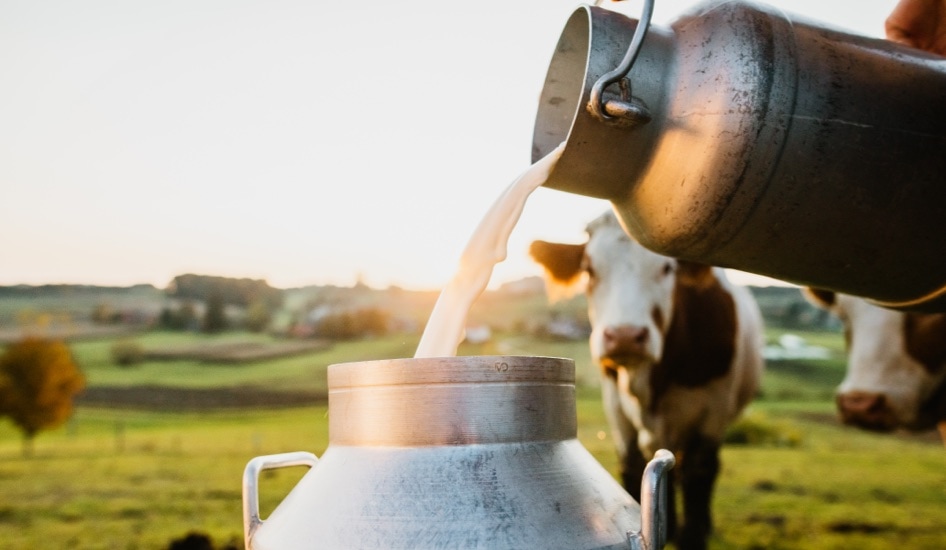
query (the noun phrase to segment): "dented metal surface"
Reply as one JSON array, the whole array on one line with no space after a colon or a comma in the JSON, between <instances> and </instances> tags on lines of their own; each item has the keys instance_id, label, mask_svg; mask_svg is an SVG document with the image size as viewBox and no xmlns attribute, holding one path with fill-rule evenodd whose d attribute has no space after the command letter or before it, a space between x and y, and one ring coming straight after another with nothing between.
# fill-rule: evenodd
<instances>
[{"instance_id":1,"label":"dented metal surface","mask_svg":"<svg viewBox=\"0 0 946 550\"><path fill-rule=\"evenodd\" d=\"M629 533L656 532L657 526L641 526L641 507L578 441L573 360L542 357L478 356L422 359L402 359L333 365L329 369L329 446L268 519L253 517L256 485L243 495L251 513L247 528L247 547L256 550L316 548L511 548L630 549ZM278 456L255 458L247 467L279 463Z\"/></svg>"},{"instance_id":2,"label":"dented metal surface","mask_svg":"<svg viewBox=\"0 0 946 550\"><path fill-rule=\"evenodd\" d=\"M665 254L863 296L889 308L946 310L946 260L942 222L946 217L946 102L946 59L883 40L857 36L799 18L763 4L731 1L705 3L666 27L651 25L628 77L633 84L633 102L647 106L650 122L624 128L602 123L587 111L592 85L621 61L637 23L615 12L583 5L567 22L551 62L538 110L533 141L533 160L566 140L566 150L545 186L612 201L628 231L649 248ZM616 90L610 90L611 99L621 100Z\"/></svg>"}]
</instances>

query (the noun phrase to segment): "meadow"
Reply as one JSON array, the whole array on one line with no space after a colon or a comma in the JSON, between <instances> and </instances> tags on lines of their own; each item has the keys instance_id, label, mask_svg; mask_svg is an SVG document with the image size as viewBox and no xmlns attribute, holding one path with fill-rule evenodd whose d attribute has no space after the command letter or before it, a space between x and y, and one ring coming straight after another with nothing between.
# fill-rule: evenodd
<instances>
[{"instance_id":1,"label":"meadow","mask_svg":"<svg viewBox=\"0 0 946 550\"><path fill-rule=\"evenodd\" d=\"M320 455L327 446L327 407L320 398L308 406L170 410L106 407L92 403L81 403L69 424L37 436L32 457L23 457L19 432L6 420L0 420L0 547L7 549L161 549L190 531L206 532L221 546L242 547L241 476L247 461L258 455L304 450ZM932 434L872 434L840 426L834 416L832 392L843 375L842 338L834 332L795 333L832 350L832 359L769 361L763 392L731 432L714 501L716 527L711 549L946 549L946 451ZM81 341L70 344L92 387L121 389L138 385L184 389L233 388L324 393L326 366L337 362L411 356L418 337L394 335L367 341L343 342L306 354L234 365L219 365L190 361L148 361L127 369L112 364L109 351L115 339ZM548 355L574 358L578 369L579 440L616 476L617 467L585 342L545 341L512 332L497 334L488 344L461 346L460 354ZM149 332L134 337L148 349L241 341L267 341L271 337L238 333L214 337L192 334ZM266 473L261 482L261 507L265 517L305 472L294 468ZM783 331L770 330L769 338L775 342Z\"/></svg>"}]
</instances>

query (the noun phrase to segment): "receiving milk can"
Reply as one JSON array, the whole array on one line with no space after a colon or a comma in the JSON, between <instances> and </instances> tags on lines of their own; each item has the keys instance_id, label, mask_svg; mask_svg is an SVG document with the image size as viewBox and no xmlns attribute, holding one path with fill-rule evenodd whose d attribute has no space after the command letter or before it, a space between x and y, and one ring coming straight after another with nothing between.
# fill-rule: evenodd
<instances>
[{"instance_id":1,"label":"receiving milk can","mask_svg":"<svg viewBox=\"0 0 946 550\"><path fill-rule=\"evenodd\" d=\"M708 2L677 18L667 27L648 24L654 0L647 0L639 23L619 13L590 6L579 7L568 20L550 62L536 117L532 156L534 162L565 141L565 150L545 186L612 201L627 231L648 248L664 254L862 296L888 308L946 311L946 58L883 40L859 36L789 14L764 4L741 1Z\"/></svg>"},{"instance_id":2,"label":"receiving milk can","mask_svg":"<svg viewBox=\"0 0 946 550\"><path fill-rule=\"evenodd\" d=\"M642 483L642 501L639 505L578 441L573 361L568 359L513 356L467 356L461 357L386 360L338 364L329 367L329 445L320 458L304 451L259 457L249 461L244 474L244 524L247 550L392 548L531 549L660 549L665 543L666 472L674 463L673 455L662 449L649 464ZM258 485L263 470L302 465L311 468L266 520L260 519Z\"/></svg>"}]
</instances>

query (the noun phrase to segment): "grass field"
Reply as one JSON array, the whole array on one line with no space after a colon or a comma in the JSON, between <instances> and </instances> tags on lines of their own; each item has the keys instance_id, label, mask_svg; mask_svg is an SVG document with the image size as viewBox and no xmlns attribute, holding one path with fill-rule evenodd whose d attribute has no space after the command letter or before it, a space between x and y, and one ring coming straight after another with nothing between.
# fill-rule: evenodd
<instances>
[{"instance_id":1,"label":"grass field","mask_svg":"<svg viewBox=\"0 0 946 550\"><path fill-rule=\"evenodd\" d=\"M142 384L154 384L178 387L207 388L248 385L259 385L270 389L325 390L325 370L329 364L348 361L410 356L416 346L416 338L408 339L400 335L371 341L341 342L317 353L301 354L279 359L246 362L235 366L208 364L197 360L165 361L148 361L127 369L118 368L112 362L110 352L113 341L107 340L75 343L71 347L86 375L89 386L120 386ZM188 333L152 332L133 339L148 349L170 348L241 341L273 341L269 336L240 333L209 336Z\"/></svg>"},{"instance_id":2,"label":"grass field","mask_svg":"<svg viewBox=\"0 0 946 550\"><path fill-rule=\"evenodd\" d=\"M327 409L323 406L296 408L195 412L164 412L80 407L72 421L60 429L39 434L32 459L22 457L18 432L7 420L0 420L0 548L13 550L74 548L85 549L161 549L193 529L210 534L218 544L242 540L241 475L246 462L254 456L298 450L322 453L327 445ZM782 361L770 364L763 393L747 413L746 423L781 436L756 445L726 445L715 502L716 532L711 542L712 549L946 549L946 450L932 438L869 434L837 425L829 396L843 374L843 362L837 358L825 361ZM92 386L150 384L202 388L245 384L270 389L325 389L325 369L330 363L412 355L417 338L389 337L375 341L338 344L325 351L270 361L223 366L187 362L148 362L130 369L117 368L109 360L110 341L80 342L72 346ZM463 346L461 354L526 354L576 358L579 382L579 438L603 465L616 474L616 464L585 343L547 343L510 335L480 346ZM260 493L264 515L279 502L302 473L299 468L264 475ZM145 346L182 346L207 341L193 335L150 333L140 338ZM808 340L840 351L839 335L803 334ZM247 337L230 335L216 341Z\"/></svg>"}]
</instances>

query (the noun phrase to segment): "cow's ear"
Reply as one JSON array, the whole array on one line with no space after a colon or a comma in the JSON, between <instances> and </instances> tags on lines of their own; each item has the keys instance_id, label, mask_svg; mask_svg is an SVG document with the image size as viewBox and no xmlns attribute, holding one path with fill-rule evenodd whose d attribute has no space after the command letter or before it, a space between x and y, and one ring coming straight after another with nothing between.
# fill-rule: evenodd
<instances>
[{"instance_id":1,"label":"cow's ear","mask_svg":"<svg viewBox=\"0 0 946 550\"><path fill-rule=\"evenodd\" d=\"M713 284L715 281L711 266L706 264L684 260L677 260L677 282L688 286L697 287L703 287Z\"/></svg>"},{"instance_id":2,"label":"cow's ear","mask_svg":"<svg viewBox=\"0 0 946 550\"><path fill-rule=\"evenodd\" d=\"M530 246L529 252L531 257L545 268L546 289L549 300L553 302L570 297L584 290L584 283L588 280L584 275L584 265L585 245L554 243L543 241L534 241Z\"/></svg>"},{"instance_id":3,"label":"cow's ear","mask_svg":"<svg viewBox=\"0 0 946 550\"><path fill-rule=\"evenodd\" d=\"M810 302L815 305L824 309L831 310L836 303L837 296L835 292L830 290L822 289L811 287L803 287L802 292L803 296Z\"/></svg>"},{"instance_id":4,"label":"cow's ear","mask_svg":"<svg viewBox=\"0 0 946 550\"><path fill-rule=\"evenodd\" d=\"M554 282L565 285L574 283L582 273L582 265L585 249L585 244L580 245L559 243L554 243L538 240L531 243L529 253L533 259L544 267L548 275Z\"/></svg>"}]
</instances>

